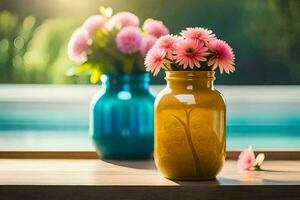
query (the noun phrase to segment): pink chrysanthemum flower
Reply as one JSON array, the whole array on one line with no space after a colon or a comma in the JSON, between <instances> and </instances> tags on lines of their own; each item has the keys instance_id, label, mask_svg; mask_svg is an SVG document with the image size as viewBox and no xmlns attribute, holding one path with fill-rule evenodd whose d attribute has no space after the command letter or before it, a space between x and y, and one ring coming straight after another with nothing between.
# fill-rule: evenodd
<instances>
[{"instance_id":1,"label":"pink chrysanthemum flower","mask_svg":"<svg viewBox=\"0 0 300 200\"><path fill-rule=\"evenodd\" d=\"M220 72L222 75L223 71L224 70L228 75L230 72L234 72L235 70L234 64L235 56L232 49L225 41L219 40L215 40L209 43L209 50L210 50L212 54L212 58L210 58L208 62L208 66L212 66L212 70L214 70L218 67L220 68Z\"/></svg>"},{"instance_id":2,"label":"pink chrysanthemum flower","mask_svg":"<svg viewBox=\"0 0 300 200\"><path fill-rule=\"evenodd\" d=\"M192 70L194 67L195 66L199 68L201 67L200 62L203 61L203 62L207 60L207 59L204 57L208 55L207 49L204 45L203 47L203 43L199 43L189 39L187 39L179 42L176 46L175 55L174 57L176 61L179 65L183 65L184 70L185 69L189 66Z\"/></svg>"},{"instance_id":3,"label":"pink chrysanthemum flower","mask_svg":"<svg viewBox=\"0 0 300 200\"><path fill-rule=\"evenodd\" d=\"M92 16L91 16L87 19L86 20L83 25L82 27L88 31L90 33L96 32L96 31L104 26L105 22L105 20L103 16L99 15L94 15Z\"/></svg>"},{"instance_id":4,"label":"pink chrysanthemum flower","mask_svg":"<svg viewBox=\"0 0 300 200\"><path fill-rule=\"evenodd\" d=\"M142 41L141 48L140 50L142 55L145 56L146 56L147 52L151 49L155 42L156 42L157 38L151 35L148 35L144 36Z\"/></svg>"},{"instance_id":5,"label":"pink chrysanthemum flower","mask_svg":"<svg viewBox=\"0 0 300 200\"><path fill-rule=\"evenodd\" d=\"M187 29L182 31L180 34L184 37L188 39L190 39L198 42L202 42L206 43L216 39L214 34L212 34L212 31L205 28L195 27L197 28L187 28Z\"/></svg>"},{"instance_id":6,"label":"pink chrysanthemum flower","mask_svg":"<svg viewBox=\"0 0 300 200\"><path fill-rule=\"evenodd\" d=\"M242 170L250 170L253 165L255 161L255 155L253 151L251 145L249 148L241 152L239 156L237 164L239 169Z\"/></svg>"},{"instance_id":7,"label":"pink chrysanthemum flower","mask_svg":"<svg viewBox=\"0 0 300 200\"><path fill-rule=\"evenodd\" d=\"M121 28L125 27L132 26L136 27L139 26L139 18L135 15L133 13L127 12L119 12L110 18L106 26L108 30L112 30L115 26L119 26Z\"/></svg>"},{"instance_id":8,"label":"pink chrysanthemum flower","mask_svg":"<svg viewBox=\"0 0 300 200\"><path fill-rule=\"evenodd\" d=\"M179 42L179 38L175 36L171 35L167 35L159 38L155 44L156 47L161 49L165 51L168 58L172 59L176 44Z\"/></svg>"},{"instance_id":9,"label":"pink chrysanthemum flower","mask_svg":"<svg viewBox=\"0 0 300 200\"><path fill-rule=\"evenodd\" d=\"M89 47L92 43L92 39L90 38L89 33L84 29L80 28L76 30L75 30L71 37L69 42L68 45L68 54L70 59L75 61L79 63L82 63L86 61L87 59L87 51Z\"/></svg>"},{"instance_id":10,"label":"pink chrysanthemum flower","mask_svg":"<svg viewBox=\"0 0 300 200\"><path fill-rule=\"evenodd\" d=\"M144 22L143 27L143 29L145 32L158 38L165 35L169 34L169 32L168 28L164 25L162 21L160 21L152 19L148 19Z\"/></svg>"},{"instance_id":11,"label":"pink chrysanthemum flower","mask_svg":"<svg viewBox=\"0 0 300 200\"><path fill-rule=\"evenodd\" d=\"M142 42L142 34L141 30L137 27L126 27L122 29L121 29L119 33L117 34L116 39L116 44L119 50L124 53L126 54L130 54L138 52L140 50Z\"/></svg>"},{"instance_id":12,"label":"pink chrysanthemum flower","mask_svg":"<svg viewBox=\"0 0 300 200\"><path fill-rule=\"evenodd\" d=\"M147 54L145 59L145 63L146 71L151 72L152 72L155 77L159 72L162 66L164 65L168 66L170 63L171 62L165 59L165 55L166 55L164 51L160 49L154 47L152 48L151 48Z\"/></svg>"}]
</instances>

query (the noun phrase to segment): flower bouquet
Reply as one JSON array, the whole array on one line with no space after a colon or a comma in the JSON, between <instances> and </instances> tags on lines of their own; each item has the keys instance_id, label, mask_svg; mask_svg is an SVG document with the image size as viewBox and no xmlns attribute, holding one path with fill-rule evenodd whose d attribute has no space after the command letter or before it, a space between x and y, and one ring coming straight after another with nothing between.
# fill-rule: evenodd
<instances>
[{"instance_id":1,"label":"flower bouquet","mask_svg":"<svg viewBox=\"0 0 300 200\"><path fill-rule=\"evenodd\" d=\"M73 72L78 75L83 73L87 73L91 74L90 79L91 83L97 83L101 77L102 87L91 103L90 116L90 132L99 156L103 159L143 159L152 157L153 147L153 110L154 96L150 93L149 88L150 76L145 71L143 62L146 54L158 38L169 33L168 28L160 21L152 19L147 19L141 28L139 28L139 18L134 14L127 12L122 12L112 15L112 10L109 8L100 8L101 14L92 16L87 19L80 28L77 29L71 37L69 44L69 57L80 65Z\"/></svg>"},{"instance_id":2,"label":"flower bouquet","mask_svg":"<svg viewBox=\"0 0 300 200\"><path fill-rule=\"evenodd\" d=\"M78 63L80 65L74 69L74 74L79 75L86 72L91 74L90 81L93 83L97 83L100 79L101 74L113 74L117 75L124 74L144 73L144 57L148 51L159 37L169 34L168 28L160 21L152 19L147 19L141 28L139 28L140 21L137 16L129 12L120 12L112 16L112 9L101 7L99 12L102 14L90 16L81 27L76 30L71 37L68 47L68 52L70 59Z\"/></svg>"},{"instance_id":3,"label":"flower bouquet","mask_svg":"<svg viewBox=\"0 0 300 200\"><path fill-rule=\"evenodd\" d=\"M235 71L234 63L235 57L231 47L224 41L217 39L211 30L203 28L188 28L182 31L180 36L167 35L160 38L148 54L145 60L145 64L147 71L151 71L155 76L162 68L167 71L207 71L214 70L219 67L221 74L224 70L228 74Z\"/></svg>"},{"instance_id":4,"label":"flower bouquet","mask_svg":"<svg viewBox=\"0 0 300 200\"><path fill-rule=\"evenodd\" d=\"M211 30L203 28L188 28L181 32L180 36L168 35L159 38L148 52L145 59L146 70L151 72L155 75L163 68L166 72L166 76L167 84L166 88L159 93L155 101L155 117L154 121L155 143L154 155L156 164L165 177L177 180L205 180L214 179L220 170L225 159L226 149L226 105L223 97L218 91L214 89L213 83L215 79L215 69L219 68L222 74L224 70L228 74L235 71L234 62L235 57L232 48L224 41L217 39Z\"/></svg>"}]
</instances>

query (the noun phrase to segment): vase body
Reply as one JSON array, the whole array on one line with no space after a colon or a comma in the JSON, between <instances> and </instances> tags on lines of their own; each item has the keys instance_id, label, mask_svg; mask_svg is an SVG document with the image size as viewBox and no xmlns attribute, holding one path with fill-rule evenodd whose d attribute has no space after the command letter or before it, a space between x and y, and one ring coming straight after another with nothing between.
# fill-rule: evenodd
<instances>
[{"instance_id":1,"label":"vase body","mask_svg":"<svg viewBox=\"0 0 300 200\"><path fill-rule=\"evenodd\" d=\"M154 97L149 90L149 83L150 79L149 74L145 73L145 74L114 76L105 75L101 77L102 85L101 89L97 95L94 98L91 104L90 115L90 132L98 154L101 159L120 159L124 160L137 159L147 159L152 157L153 149L153 111Z\"/></svg>"},{"instance_id":2,"label":"vase body","mask_svg":"<svg viewBox=\"0 0 300 200\"><path fill-rule=\"evenodd\" d=\"M154 155L156 165L165 177L174 180L205 180L214 179L222 167L225 160L226 148L226 108L224 99L220 93L214 89L213 84L215 77L213 71L170 71L166 73L167 86L164 90L160 92L155 101L155 140Z\"/></svg>"}]
</instances>

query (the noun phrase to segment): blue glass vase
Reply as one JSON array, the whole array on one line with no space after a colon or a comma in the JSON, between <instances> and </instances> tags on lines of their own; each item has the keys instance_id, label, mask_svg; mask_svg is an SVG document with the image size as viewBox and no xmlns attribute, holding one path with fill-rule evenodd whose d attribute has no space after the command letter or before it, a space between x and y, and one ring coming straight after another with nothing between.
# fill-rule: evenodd
<instances>
[{"instance_id":1,"label":"blue glass vase","mask_svg":"<svg viewBox=\"0 0 300 200\"><path fill-rule=\"evenodd\" d=\"M154 138L153 134L154 96L150 93L149 88L150 77L148 73L142 73L144 74L122 75L118 76L108 75L103 75L101 78L102 85L101 89L96 95L91 104L90 115L90 132L98 154L101 159L120 159L124 160L139 159L145 159L152 158L153 146Z\"/></svg>"}]
</instances>

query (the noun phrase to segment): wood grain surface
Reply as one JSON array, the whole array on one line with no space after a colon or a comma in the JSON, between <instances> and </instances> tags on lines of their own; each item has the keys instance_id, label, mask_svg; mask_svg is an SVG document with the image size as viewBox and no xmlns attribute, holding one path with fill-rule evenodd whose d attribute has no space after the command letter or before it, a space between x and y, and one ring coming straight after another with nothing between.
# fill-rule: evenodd
<instances>
[{"instance_id":1,"label":"wood grain surface","mask_svg":"<svg viewBox=\"0 0 300 200\"><path fill-rule=\"evenodd\" d=\"M0 159L0 185L153 185L169 186L172 185L246 185L296 185L300 184L300 161L265 161L261 171L238 171L236 165L236 161L226 161L225 165L216 180L204 182L176 182L163 178L156 169L153 161L105 161L93 159L79 160L81 159L62 159L58 160L54 159Z\"/></svg>"},{"instance_id":2,"label":"wood grain surface","mask_svg":"<svg viewBox=\"0 0 300 200\"><path fill-rule=\"evenodd\" d=\"M0 199L68 199L123 199L127 200L142 199L238 199L300 199L300 161L267 161L264 163L261 171L238 171L236 165L236 161L226 161L224 168L219 175L216 180L200 182L190 182L174 181L163 178L156 169L153 161L103 161L96 159L0 159Z\"/></svg>"}]
</instances>

